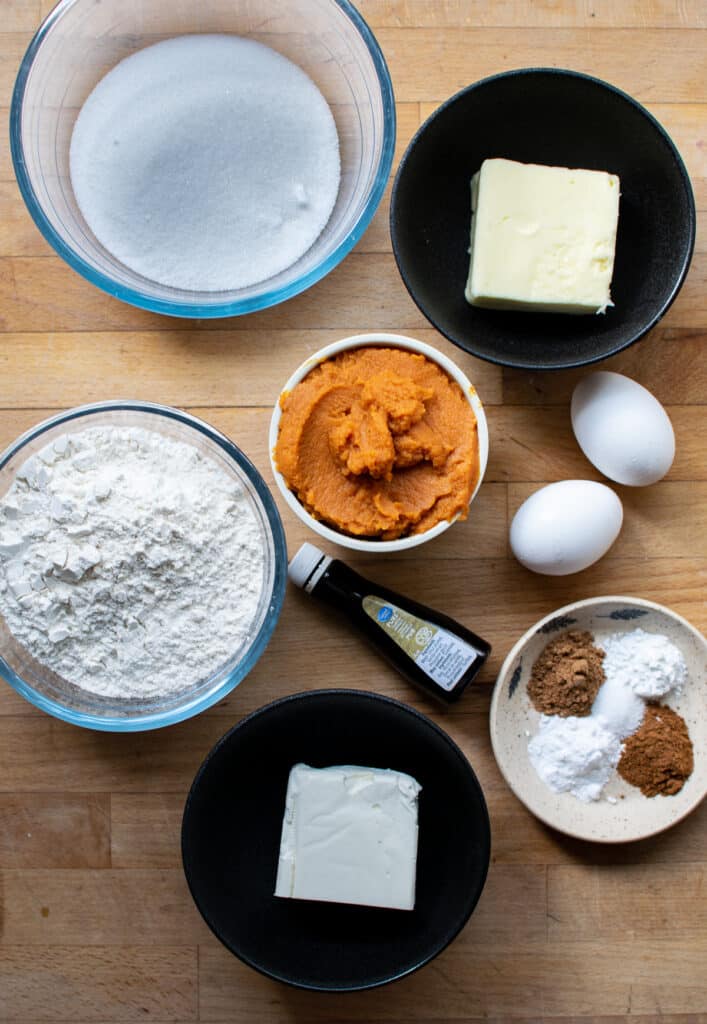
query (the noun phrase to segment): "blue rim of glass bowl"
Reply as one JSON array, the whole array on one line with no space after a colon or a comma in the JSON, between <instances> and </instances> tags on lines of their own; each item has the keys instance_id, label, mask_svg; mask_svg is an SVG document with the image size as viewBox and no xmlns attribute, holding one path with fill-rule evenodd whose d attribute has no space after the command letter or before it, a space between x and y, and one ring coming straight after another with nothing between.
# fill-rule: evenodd
<instances>
[{"instance_id":1,"label":"blue rim of glass bowl","mask_svg":"<svg viewBox=\"0 0 707 1024\"><path fill-rule=\"evenodd\" d=\"M76 0L61 0L38 28L20 65L13 92L10 115L10 145L14 169L22 196L32 218L47 241L64 261L89 282L118 299L136 307L171 316L198 319L211 319L245 314L274 306L306 290L323 278L342 261L360 239L371 222L383 195L392 165L396 132L396 112L391 78L386 62L376 38L364 19L349 0L333 0L337 7L346 15L365 43L374 65L380 87L383 110L383 143L376 177L364 209L353 228L332 252L308 273L283 287L272 289L246 299L206 305L154 298L135 289L120 285L82 259L57 233L41 207L26 171L21 136L21 115L26 84L35 56L45 37L54 24Z\"/></svg>"},{"instance_id":2,"label":"blue rim of glass bowl","mask_svg":"<svg viewBox=\"0 0 707 1024\"><path fill-rule=\"evenodd\" d=\"M38 692L20 677L0 655L0 676L24 698L39 709L69 723L100 731L119 732L145 731L171 725L192 717L216 703L233 690L253 668L268 644L280 615L285 595L287 556L284 530L278 510L268 488L257 469L244 453L224 435L203 421L179 410L154 403L135 401L105 401L73 408L46 419L21 435L0 456L0 470L28 443L52 428L97 413L124 411L152 414L170 419L195 430L220 448L247 477L262 504L271 532L275 557L272 590L269 606L255 640L242 659L226 677L218 688L177 707L165 711L149 712L133 718L101 716L74 710Z\"/></svg>"}]
</instances>

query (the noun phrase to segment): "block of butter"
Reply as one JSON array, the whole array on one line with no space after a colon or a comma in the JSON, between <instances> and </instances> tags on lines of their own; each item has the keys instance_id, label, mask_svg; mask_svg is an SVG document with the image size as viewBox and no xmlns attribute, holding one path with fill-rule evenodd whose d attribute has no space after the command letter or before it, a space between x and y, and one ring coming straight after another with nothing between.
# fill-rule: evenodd
<instances>
[{"instance_id":1,"label":"block of butter","mask_svg":"<svg viewBox=\"0 0 707 1024\"><path fill-rule=\"evenodd\" d=\"M612 304L610 295L619 207L619 179L614 173L519 163L504 159L486 159L471 181L472 214L469 275L464 296L471 305L493 308L572 313L602 313Z\"/></svg>"},{"instance_id":2,"label":"block of butter","mask_svg":"<svg viewBox=\"0 0 707 1024\"><path fill-rule=\"evenodd\" d=\"M421 787L411 775L391 770L344 765L317 769L297 763L289 774L275 891L275 896L409 910L414 909L418 828L417 800Z\"/></svg>"}]
</instances>

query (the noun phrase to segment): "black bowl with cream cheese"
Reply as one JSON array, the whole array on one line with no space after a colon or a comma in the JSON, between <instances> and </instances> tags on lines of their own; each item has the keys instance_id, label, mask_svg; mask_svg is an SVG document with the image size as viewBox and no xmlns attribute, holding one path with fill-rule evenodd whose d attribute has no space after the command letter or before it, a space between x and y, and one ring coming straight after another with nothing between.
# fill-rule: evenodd
<instances>
[{"instance_id":1,"label":"black bowl with cream cheese","mask_svg":"<svg viewBox=\"0 0 707 1024\"><path fill-rule=\"evenodd\" d=\"M482 790L467 759L446 733L428 719L406 705L374 693L348 690L324 690L298 694L272 703L243 720L221 739L200 767L187 800L182 827L182 853L186 877L197 906L213 932L241 960L270 977L305 989L343 991L371 988L399 978L428 963L454 939L469 918L483 889L490 857L490 825ZM420 784L415 904L413 911L278 897L274 896L288 779L293 765L302 762L318 769L333 765L362 765L408 773Z\"/></svg>"}]
</instances>

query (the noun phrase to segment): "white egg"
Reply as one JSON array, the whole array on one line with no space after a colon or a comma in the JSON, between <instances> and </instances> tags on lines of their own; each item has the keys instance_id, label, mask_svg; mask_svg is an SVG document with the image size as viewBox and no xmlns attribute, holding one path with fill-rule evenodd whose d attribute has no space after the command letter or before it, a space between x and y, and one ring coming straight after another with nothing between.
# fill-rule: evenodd
<instances>
[{"instance_id":1,"label":"white egg","mask_svg":"<svg viewBox=\"0 0 707 1024\"><path fill-rule=\"evenodd\" d=\"M575 388L571 404L572 424L576 438L585 455L602 474L619 483L631 486L644 486L660 480L669 470L675 456L675 438L671 422L663 407L647 389L628 377L610 371L600 371L585 377Z\"/></svg>"},{"instance_id":2,"label":"white egg","mask_svg":"<svg viewBox=\"0 0 707 1024\"><path fill-rule=\"evenodd\" d=\"M611 546L620 532L623 519L623 509L619 497L605 484L584 480L565 480L545 486L530 496L516 512L510 528L510 545L515 556L527 569L547 575L565 575L583 570L603 556Z\"/></svg>"}]
</instances>

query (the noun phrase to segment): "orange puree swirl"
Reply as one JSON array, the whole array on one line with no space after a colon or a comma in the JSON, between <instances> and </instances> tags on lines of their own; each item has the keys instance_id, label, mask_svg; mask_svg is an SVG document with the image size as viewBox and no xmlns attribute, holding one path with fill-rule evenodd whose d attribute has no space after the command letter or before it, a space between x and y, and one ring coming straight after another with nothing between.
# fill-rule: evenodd
<instances>
[{"instance_id":1,"label":"orange puree swirl","mask_svg":"<svg viewBox=\"0 0 707 1024\"><path fill-rule=\"evenodd\" d=\"M480 471L476 417L459 385L444 370L423 355L396 348L367 347L345 352L320 364L280 400L282 412L274 462L290 487L310 514L338 530L351 535L387 540L427 531L441 521L464 517Z\"/></svg>"}]
</instances>

